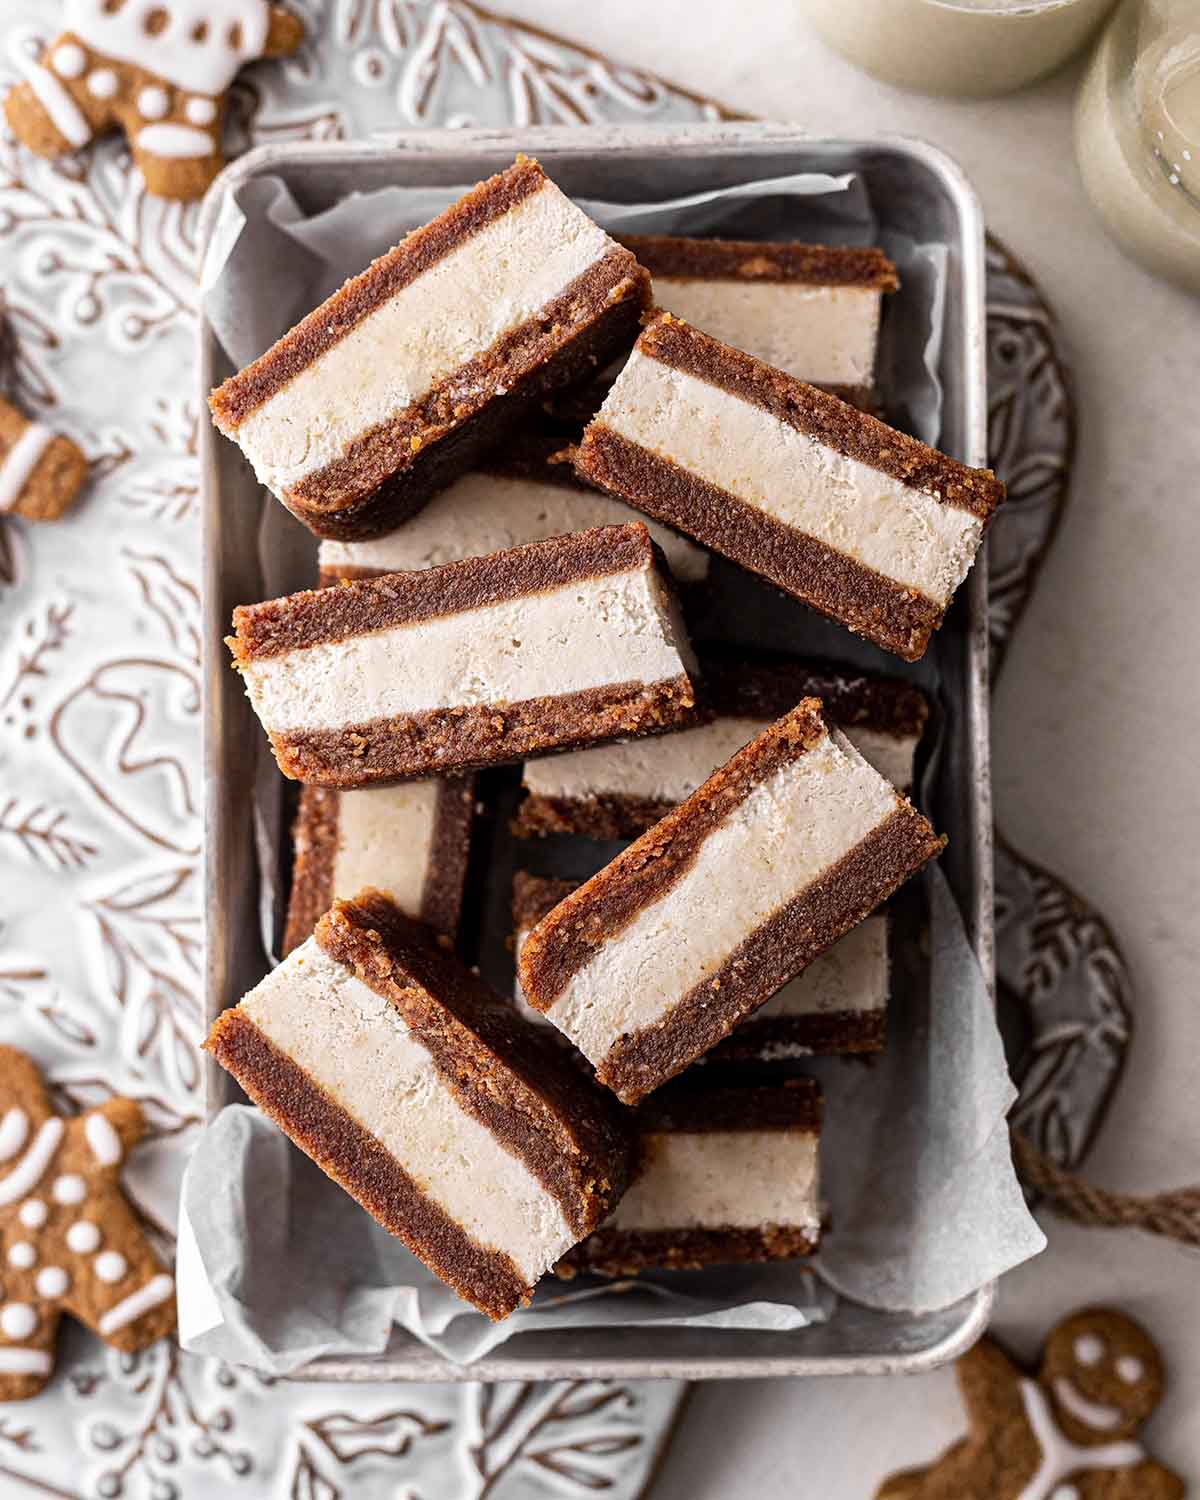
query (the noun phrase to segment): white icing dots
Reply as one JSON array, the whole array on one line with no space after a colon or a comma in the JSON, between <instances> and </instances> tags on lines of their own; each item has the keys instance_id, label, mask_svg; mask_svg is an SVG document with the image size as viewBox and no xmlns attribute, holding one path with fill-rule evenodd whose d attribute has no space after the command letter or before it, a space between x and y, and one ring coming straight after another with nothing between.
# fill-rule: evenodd
<instances>
[{"instance_id":1,"label":"white icing dots","mask_svg":"<svg viewBox=\"0 0 1200 1500\"><path fill-rule=\"evenodd\" d=\"M174 122L144 126L138 133L135 143L138 148L148 154L164 159L203 159L215 154L214 140L206 131Z\"/></svg>"},{"instance_id":2,"label":"white icing dots","mask_svg":"<svg viewBox=\"0 0 1200 1500\"><path fill-rule=\"evenodd\" d=\"M213 99L201 97L192 97L187 100L185 107L186 119L195 126L205 126L210 125L215 121L217 113L216 103Z\"/></svg>"},{"instance_id":3,"label":"white icing dots","mask_svg":"<svg viewBox=\"0 0 1200 1500\"><path fill-rule=\"evenodd\" d=\"M32 1307L23 1303L9 1303L0 1308L0 1330L11 1340L22 1340L31 1337L38 1325L37 1315Z\"/></svg>"},{"instance_id":4,"label":"white icing dots","mask_svg":"<svg viewBox=\"0 0 1200 1500\"><path fill-rule=\"evenodd\" d=\"M25 1111L19 1108L12 1108L7 1111L0 1122L0 1162L11 1160L24 1146L28 1137L30 1126L28 1117Z\"/></svg>"},{"instance_id":5,"label":"white icing dots","mask_svg":"<svg viewBox=\"0 0 1200 1500\"><path fill-rule=\"evenodd\" d=\"M106 68L102 68L93 71L87 78L86 85L89 93L97 99L106 101L114 98L118 92L119 84L118 76L114 70Z\"/></svg>"},{"instance_id":6,"label":"white icing dots","mask_svg":"<svg viewBox=\"0 0 1200 1500\"><path fill-rule=\"evenodd\" d=\"M93 1157L101 1166L114 1166L122 1160L123 1151L119 1135L109 1120L103 1114L93 1114L86 1117L84 1124L85 1135Z\"/></svg>"},{"instance_id":7,"label":"white icing dots","mask_svg":"<svg viewBox=\"0 0 1200 1500\"><path fill-rule=\"evenodd\" d=\"M63 78L73 80L82 76L86 66L86 54L76 43L66 42L55 49L52 56L52 64L55 71Z\"/></svg>"},{"instance_id":8,"label":"white icing dots","mask_svg":"<svg viewBox=\"0 0 1200 1500\"><path fill-rule=\"evenodd\" d=\"M24 1227L34 1230L42 1228L47 1222L49 1210L45 1202L39 1199L32 1198L25 1201L21 1206L19 1212L20 1221Z\"/></svg>"},{"instance_id":9,"label":"white icing dots","mask_svg":"<svg viewBox=\"0 0 1200 1500\"><path fill-rule=\"evenodd\" d=\"M1105 1346L1103 1342L1098 1336L1091 1334L1082 1334L1075 1340L1074 1349L1074 1354L1078 1363L1086 1367L1096 1366L1104 1356Z\"/></svg>"},{"instance_id":10,"label":"white icing dots","mask_svg":"<svg viewBox=\"0 0 1200 1500\"><path fill-rule=\"evenodd\" d=\"M87 1186L83 1177L76 1174L65 1174L55 1179L52 1188L52 1194L56 1202L66 1205L74 1205L83 1202L87 1196Z\"/></svg>"},{"instance_id":11,"label":"white icing dots","mask_svg":"<svg viewBox=\"0 0 1200 1500\"><path fill-rule=\"evenodd\" d=\"M69 1249L78 1254L90 1254L99 1248L101 1241L101 1234L97 1225L87 1220L77 1220L69 1226L66 1236L66 1242Z\"/></svg>"},{"instance_id":12,"label":"white icing dots","mask_svg":"<svg viewBox=\"0 0 1200 1500\"><path fill-rule=\"evenodd\" d=\"M170 99L165 89L158 85L148 85L141 90L137 97L137 108L143 118L149 120L160 120L166 116L170 108Z\"/></svg>"},{"instance_id":13,"label":"white icing dots","mask_svg":"<svg viewBox=\"0 0 1200 1500\"><path fill-rule=\"evenodd\" d=\"M113 1284L119 1281L127 1274L128 1266L126 1259L118 1252L109 1250L103 1252L96 1257L94 1264L95 1273L100 1280L108 1284Z\"/></svg>"},{"instance_id":14,"label":"white icing dots","mask_svg":"<svg viewBox=\"0 0 1200 1500\"><path fill-rule=\"evenodd\" d=\"M20 1241L11 1245L7 1254L8 1263L16 1269L26 1270L32 1268L37 1262L37 1252L34 1246L27 1241Z\"/></svg>"},{"instance_id":15,"label":"white icing dots","mask_svg":"<svg viewBox=\"0 0 1200 1500\"><path fill-rule=\"evenodd\" d=\"M1073 1484L1064 1484L1059 1486L1052 1492L1051 1500L1080 1500L1079 1490Z\"/></svg>"},{"instance_id":16,"label":"white icing dots","mask_svg":"<svg viewBox=\"0 0 1200 1500\"><path fill-rule=\"evenodd\" d=\"M1145 1367L1143 1361L1135 1356L1123 1355L1116 1362L1116 1370L1120 1379L1126 1383L1132 1385L1139 1383L1145 1375Z\"/></svg>"},{"instance_id":17,"label":"white icing dots","mask_svg":"<svg viewBox=\"0 0 1200 1500\"><path fill-rule=\"evenodd\" d=\"M36 1279L36 1289L39 1296L49 1301L63 1297L70 1288L70 1278L65 1270L56 1266L49 1266L40 1270Z\"/></svg>"}]
</instances>

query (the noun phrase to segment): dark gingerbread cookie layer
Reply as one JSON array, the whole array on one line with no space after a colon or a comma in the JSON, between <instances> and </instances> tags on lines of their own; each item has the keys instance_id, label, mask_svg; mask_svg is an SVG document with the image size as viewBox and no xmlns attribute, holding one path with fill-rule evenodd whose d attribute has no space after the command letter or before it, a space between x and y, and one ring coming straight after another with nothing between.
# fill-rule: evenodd
<instances>
[{"instance_id":1,"label":"dark gingerbread cookie layer","mask_svg":"<svg viewBox=\"0 0 1200 1500\"><path fill-rule=\"evenodd\" d=\"M880 249L872 247L848 247L792 242L771 242L637 235L621 237L621 241L652 275L676 279L797 283L818 286L856 286L886 292L896 291L900 283L895 266Z\"/></svg>"},{"instance_id":2,"label":"dark gingerbread cookie layer","mask_svg":"<svg viewBox=\"0 0 1200 1500\"><path fill-rule=\"evenodd\" d=\"M944 616L943 608L919 591L901 585L797 529L790 527L685 469L624 438L598 420L589 427L575 461L583 477L659 521L672 526L769 581L811 607L906 660L919 660Z\"/></svg>"},{"instance_id":3,"label":"dark gingerbread cookie layer","mask_svg":"<svg viewBox=\"0 0 1200 1500\"><path fill-rule=\"evenodd\" d=\"M584 1271L612 1277L632 1276L650 1269L678 1271L697 1270L716 1265L729 1265L801 1258L813 1254L819 1246L819 1236L801 1227L766 1224L752 1229L732 1227L698 1229L625 1231L618 1229L600 1229L569 1252L554 1268L556 1276L567 1281Z\"/></svg>"},{"instance_id":4,"label":"dark gingerbread cookie layer","mask_svg":"<svg viewBox=\"0 0 1200 1500\"><path fill-rule=\"evenodd\" d=\"M439 710L380 719L334 729L268 733L278 766L286 777L308 783L349 789L514 763L550 751L583 748L609 739L654 734L685 726L693 721L695 699L692 681L683 675L654 684L622 683L524 702Z\"/></svg>"},{"instance_id":5,"label":"dark gingerbread cookie layer","mask_svg":"<svg viewBox=\"0 0 1200 1500\"><path fill-rule=\"evenodd\" d=\"M205 1046L251 1098L318 1166L460 1295L493 1320L499 1321L530 1299L531 1289L511 1258L493 1248L480 1246L437 1204L428 1197L386 1149L235 1007L219 1017Z\"/></svg>"},{"instance_id":6,"label":"dark gingerbread cookie layer","mask_svg":"<svg viewBox=\"0 0 1200 1500\"><path fill-rule=\"evenodd\" d=\"M856 1011L844 1010L797 1015L750 1016L701 1060L707 1063L745 1062L750 1063L779 1061L789 1057L864 1054L882 1051L886 1043L887 1022L885 1010Z\"/></svg>"},{"instance_id":7,"label":"dark gingerbread cookie layer","mask_svg":"<svg viewBox=\"0 0 1200 1500\"><path fill-rule=\"evenodd\" d=\"M294 861L283 948L284 956L311 935L319 918L330 908L334 897L333 878L338 846L338 819L341 794L336 790L312 785L303 787L293 830ZM456 939L466 877L475 802L475 777L448 777L439 782L432 841L424 881L419 918L435 932L452 940Z\"/></svg>"},{"instance_id":8,"label":"dark gingerbread cookie layer","mask_svg":"<svg viewBox=\"0 0 1200 1500\"><path fill-rule=\"evenodd\" d=\"M573 1230L582 1236L597 1225L619 1198L627 1180L630 1146L628 1121L556 1045L447 951L435 944L427 930L378 892L364 892L353 902L338 901L316 927L317 945L395 1007L414 1038L428 1050L443 1079L458 1099L555 1196Z\"/></svg>"},{"instance_id":9,"label":"dark gingerbread cookie layer","mask_svg":"<svg viewBox=\"0 0 1200 1500\"><path fill-rule=\"evenodd\" d=\"M469 611L525 595L549 592L575 582L656 565L668 577L665 564L643 523L636 521L617 527L601 527L536 542L482 557L473 557L428 569L386 574L333 589L307 590L257 604L236 607L233 614L235 636L226 640L239 663L434 618Z\"/></svg>"},{"instance_id":10,"label":"dark gingerbread cookie layer","mask_svg":"<svg viewBox=\"0 0 1200 1500\"><path fill-rule=\"evenodd\" d=\"M923 691L910 682L880 674L857 672L822 662L782 657L750 656L734 648L712 648L701 655L705 707L717 715L770 721L785 714L803 697L820 697L825 717L840 728L870 728L893 736L920 738L929 718L929 703Z\"/></svg>"},{"instance_id":11,"label":"dark gingerbread cookie layer","mask_svg":"<svg viewBox=\"0 0 1200 1500\"><path fill-rule=\"evenodd\" d=\"M821 1131L823 1105L820 1087L814 1078L795 1078L775 1086L733 1087L712 1086L690 1075L659 1090L640 1105L636 1113L638 1133L700 1134L757 1131Z\"/></svg>"},{"instance_id":12,"label":"dark gingerbread cookie layer","mask_svg":"<svg viewBox=\"0 0 1200 1500\"><path fill-rule=\"evenodd\" d=\"M528 931L562 900L578 887L579 882L560 878L538 876L518 869L513 875L511 909L515 932Z\"/></svg>"}]
</instances>

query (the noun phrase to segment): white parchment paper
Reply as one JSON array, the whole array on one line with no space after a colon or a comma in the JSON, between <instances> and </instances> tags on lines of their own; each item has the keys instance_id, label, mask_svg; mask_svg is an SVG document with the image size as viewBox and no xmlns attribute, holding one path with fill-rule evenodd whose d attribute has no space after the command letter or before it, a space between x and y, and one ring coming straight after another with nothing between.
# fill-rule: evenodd
<instances>
[{"instance_id":1,"label":"white parchment paper","mask_svg":"<svg viewBox=\"0 0 1200 1500\"><path fill-rule=\"evenodd\" d=\"M812 1062L827 1094L822 1173L834 1223L814 1271L800 1262L641 1278L635 1283L545 1283L530 1307L496 1327L462 1303L251 1108L229 1105L204 1131L184 1182L179 1267L181 1330L185 1346L281 1375L318 1356L381 1353L397 1323L449 1358L469 1362L523 1330L648 1323L786 1331L832 1316L837 1292L886 1311L929 1311L949 1306L1041 1249L1045 1241L1026 1208L1010 1160L1005 1115L1014 1096L988 991L945 878L936 868L924 876L932 951L902 957L893 986L887 1051L871 1064L834 1058ZM857 179L806 173L668 201L625 204L579 200L610 232L698 233L883 245L899 267L904 290L887 309L880 374L891 411L908 430L936 442L942 403L936 370L941 338L946 247L883 232ZM217 227L204 268L205 312L235 366L248 362L346 278L458 197L463 188L387 190L348 198L327 212L306 218L282 181L264 177L243 187ZM875 652L797 608L782 635L765 590L730 614L732 639L819 654L879 667ZM314 540L265 494L259 540L263 598L311 583L314 575ZM265 970L285 893L278 861L282 804L277 771L264 753L255 800ZM940 688L935 652L908 674L936 697ZM936 775L936 746L926 776Z\"/></svg>"}]
</instances>

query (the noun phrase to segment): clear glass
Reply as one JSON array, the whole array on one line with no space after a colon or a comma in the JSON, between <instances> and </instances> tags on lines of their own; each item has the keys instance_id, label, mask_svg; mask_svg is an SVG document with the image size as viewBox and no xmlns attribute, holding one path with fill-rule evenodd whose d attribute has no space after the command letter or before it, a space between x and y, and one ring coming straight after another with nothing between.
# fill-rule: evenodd
<instances>
[{"instance_id":1,"label":"clear glass","mask_svg":"<svg viewBox=\"0 0 1200 1500\"><path fill-rule=\"evenodd\" d=\"M1083 184L1105 227L1125 251L1152 270L1200 294L1200 0L1125 0L1104 35L1082 85L1076 116L1076 148Z\"/></svg>"},{"instance_id":2,"label":"clear glass","mask_svg":"<svg viewBox=\"0 0 1200 1500\"><path fill-rule=\"evenodd\" d=\"M1079 51L1112 7L1113 0L800 0L801 10L824 40L854 63L887 82L935 94L982 96L1007 93L1055 70Z\"/></svg>"}]
</instances>

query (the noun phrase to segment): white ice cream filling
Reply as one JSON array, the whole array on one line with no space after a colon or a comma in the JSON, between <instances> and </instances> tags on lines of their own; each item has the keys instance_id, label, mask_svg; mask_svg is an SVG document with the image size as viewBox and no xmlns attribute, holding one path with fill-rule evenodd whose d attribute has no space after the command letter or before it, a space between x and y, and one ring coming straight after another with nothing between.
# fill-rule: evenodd
<instances>
[{"instance_id":1,"label":"white ice cream filling","mask_svg":"<svg viewBox=\"0 0 1200 1500\"><path fill-rule=\"evenodd\" d=\"M868 387L873 385L882 293L875 287L807 284L725 279L675 278L656 275L653 279L657 304L716 338L808 383Z\"/></svg>"},{"instance_id":2,"label":"white ice cream filling","mask_svg":"<svg viewBox=\"0 0 1200 1500\"><path fill-rule=\"evenodd\" d=\"M322 541L317 553L322 571L347 569L383 572L419 570L595 527L624 524L640 517L623 503L605 495L538 480L473 472L457 480L402 526L383 537L362 542ZM707 551L660 524L647 520L648 529L666 557L673 577L684 583L706 578L710 559Z\"/></svg>"},{"instance_id":3,"label":"white ice cream filling","mask_svg":"<svg viewBox=\"0 0 1200 1500\"><path fill-rule=\"evenodd\" d=\"M835 729L813 748L776 769L714 828L683 875L606 942L571 977L546 1014L596 1066L617 1042L656 1023L705 978L716 974L733 952L778 910L850 852L897 809L896 793Z\"/></svg>"},{"instance_id":4,"label":"white ice cream filling","mask_svg":"<svg viewBox=\"0 0 1200 1500\"><path fill-rule=\"evenodd\" d=\"M582 803L601 796L623 796L673 804L687 799L703 781L764 729L767 722L730 716L669 736L614 743L529 762L524 769L523 783L529 794ZM892 735L867 726L846 729L847 738L876 770L901 791L909 790L917 737Z\"/></svg>"},{"instance_id":5,"label":"white ice cream filling","mask_svg":"<svg viewBox=\"0 0 1200 1500\"><path fill-rule=\"evenodd\" d=\"M845 1012L861 1015L875 1014L886 1009L889 991L888 923L885 916L874 914L856 926L753 1013L751 1022ZM514 981L513 998L518 1010L529 1020L545 1025L548 1017L528 1004L518 978ZM519 928L515 936L515 950L518 958L532 928Z\"/></svg>"},{"instance_id":6,"label":"white ice cream filling","mask_svg":"<svg viewBox=\"0 0 1200 1500\"><path fill-rule=\"evenodd\" d=\"M811 1130L750 1130L697 1133L653 1132L642 1138L646 1164L606 1222L605 1227L626 1232L726 1228L757 1229L769 1224L804 1229L816 1235L820 1229L818 1139Z\"/></svg>"},{"instance_id":7,"label":"white ice cream filling","mask_svg":"<svg viewBox=\"0 0 1200 1500\"><path fill-rule=\"evenodd\" d=\"M440 782L430 780L413 783L341 792L338 796L337 836L332 873L332 898L349 899L368 886L385 892L404 912L419 918L422 914L423 898L435 833Z\"/></svg>"},{"instance_id":8,"label":"white ice cream filling","mask_svg":"<svg viewBox=\"0 0 1200 1500\"><path fill-rule=\"evenodd\" d=\"M596 420L624 438L672 462L762 512L944 607L967 575L982 536L983 522L976 516L889 476L782 422L756 404L635 350L601 408Z\"/></svg>"},{"instance_id":9,"label":"white ice cream filling","mask_svg":"<svg viewBox=\"0 0 1200 1500\"><path fill-rule=\"evenodd\" d=\"M692 658L672 603L654 571L644 568L583 579L558 588L247 661L242 672L254 708L267 729L277 732L334 727L441 709L520 702L628 682L654 684L678 678Z\"/></svg>"},{"instance_id":10,"label":"white ice cream filling","mask_svg":"<svg viewBox=\"0 0 1200 1500\"><path fill-rule=\"evenodd\" d=\"M281 497L305 477L342 458L358 437L401 413L440 382L513 329L534 317L586 270L616 247L612 240L549 181L450 251L360 322L231 431L263 484Z\"/></svg>"},{"instance_id":11,"label":"white ice cream filling","mask_svg":"<svg viewBox=\"0 0 1200 1500\"><path fill-rule=\"evenodd\" d=\"M413 1036L396 1010L309 938L243 999L240 1008L247 1018L385 1149L423 1192L480 1246L507 1254L531 1284L576 1241L558 1202L519 1159L458 1102L441 1077L427 1048Z\"/></svg>"}]
</instances>

